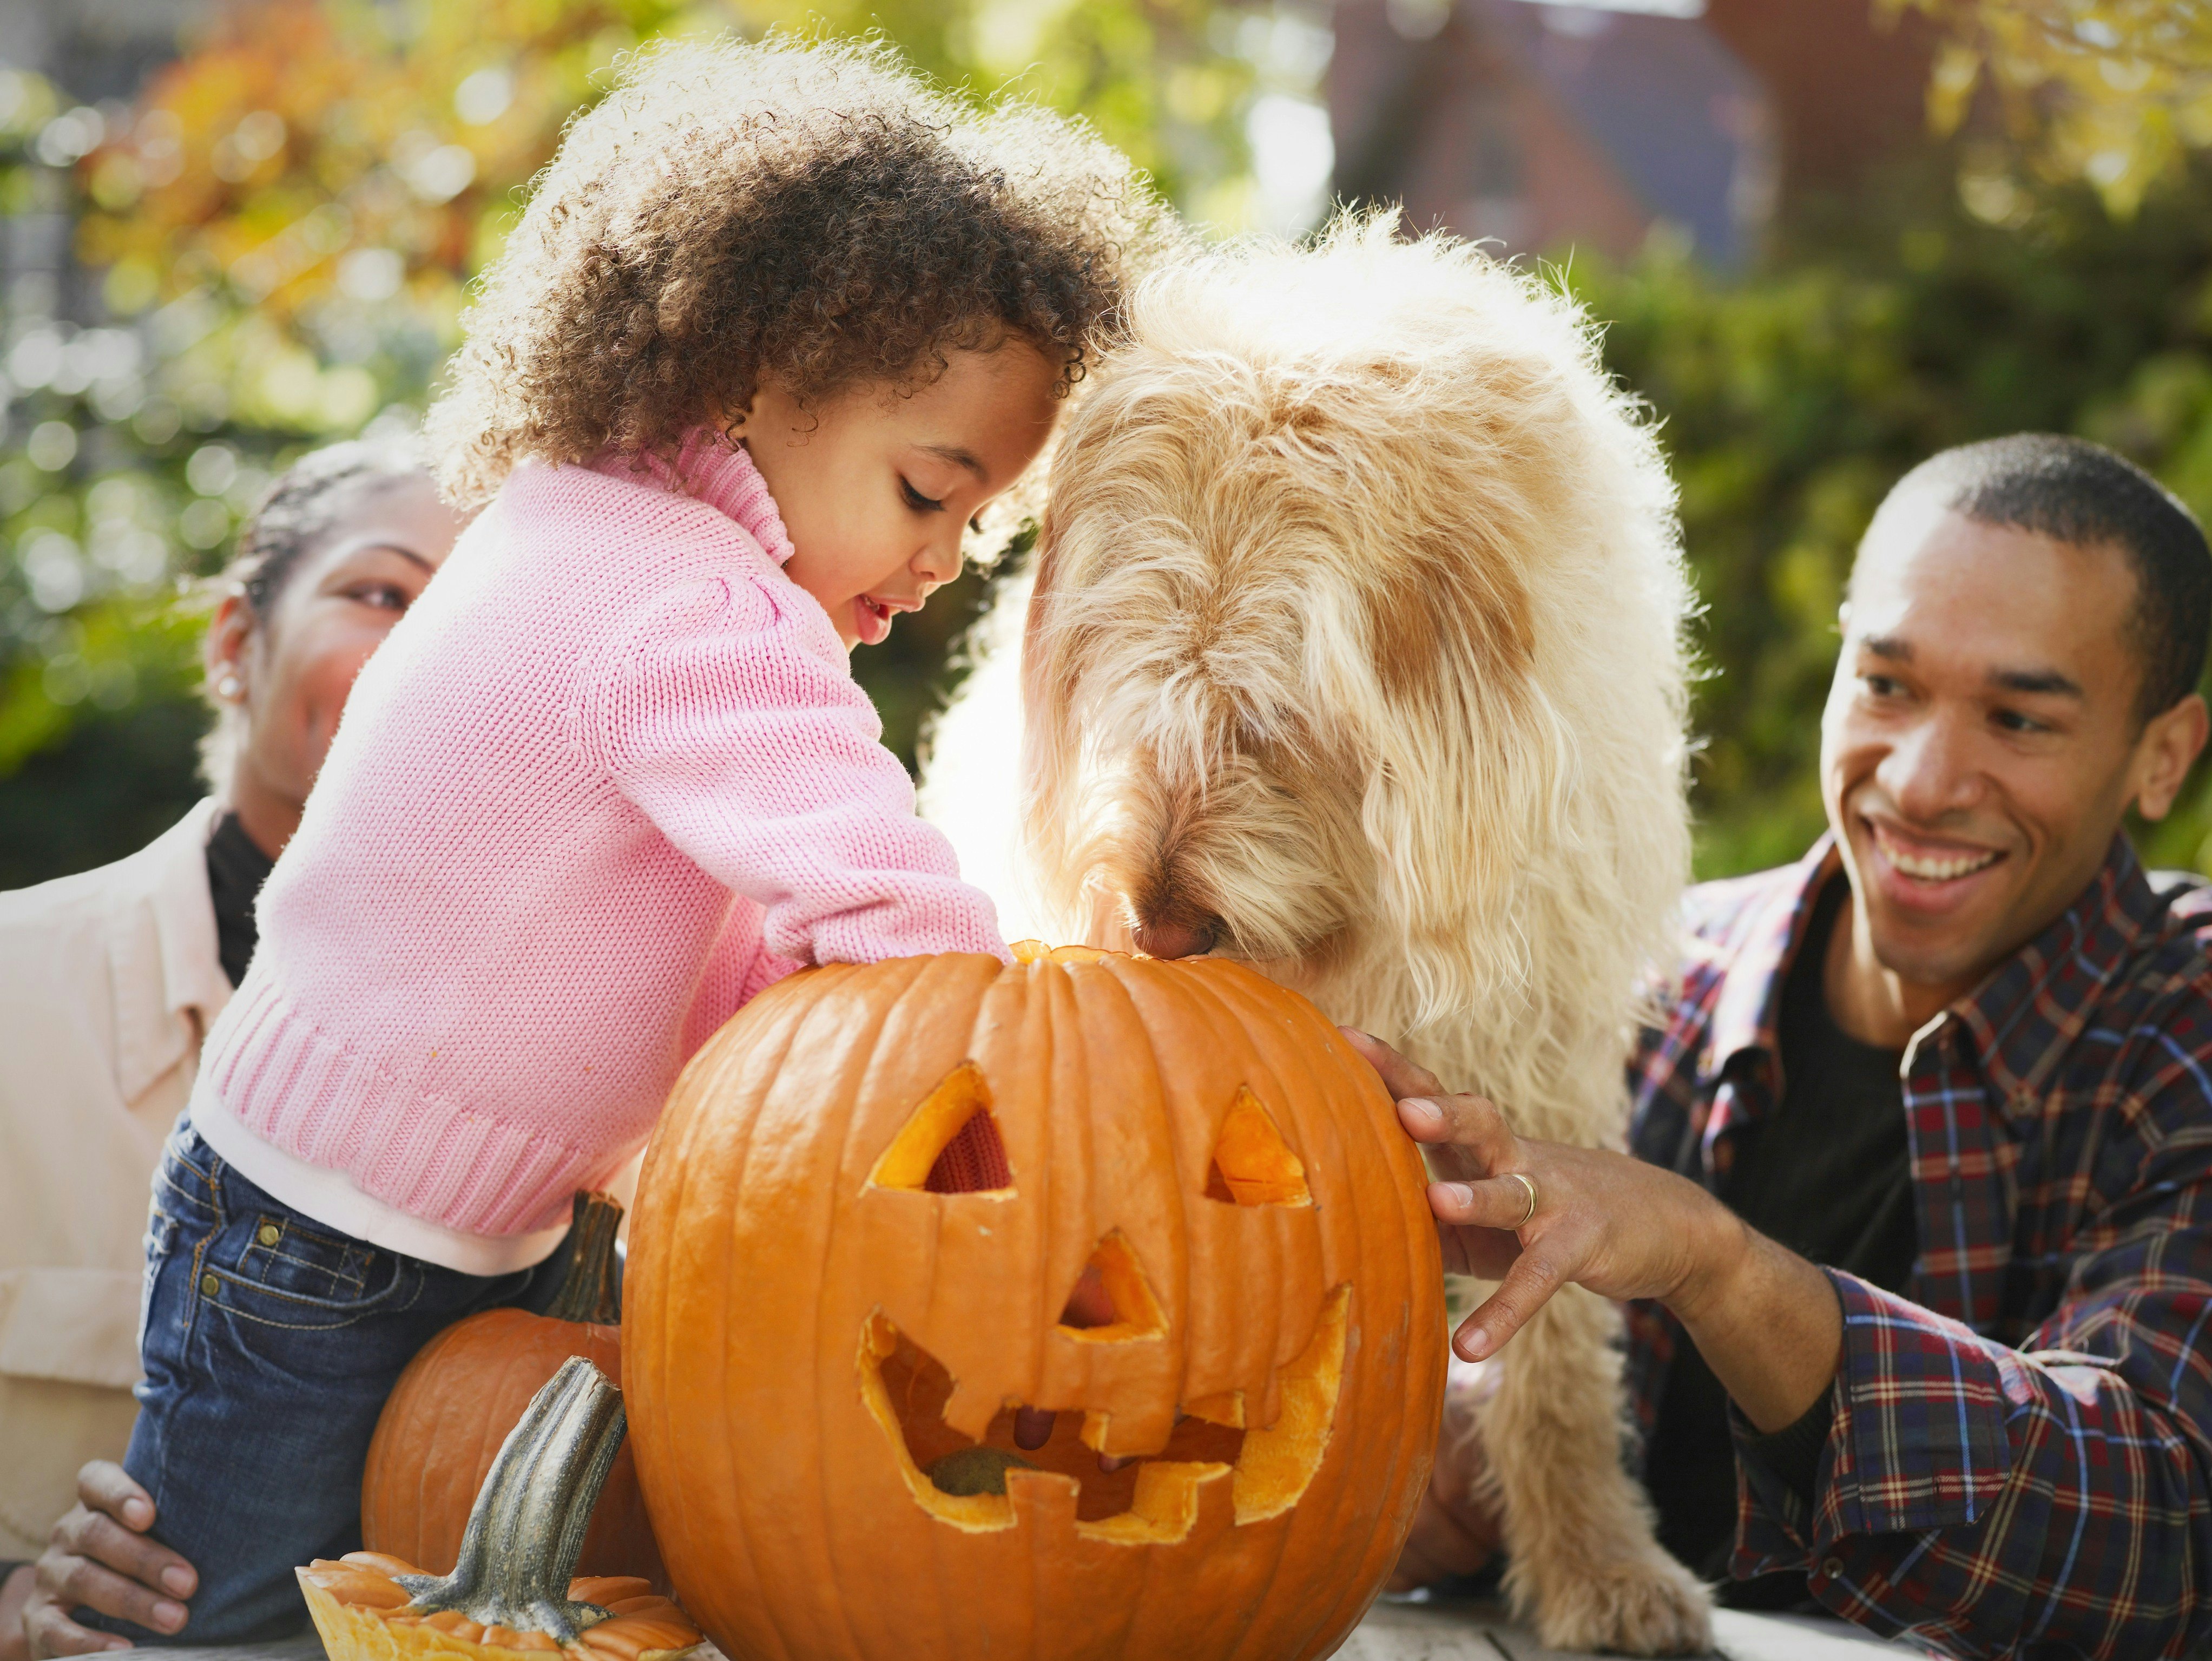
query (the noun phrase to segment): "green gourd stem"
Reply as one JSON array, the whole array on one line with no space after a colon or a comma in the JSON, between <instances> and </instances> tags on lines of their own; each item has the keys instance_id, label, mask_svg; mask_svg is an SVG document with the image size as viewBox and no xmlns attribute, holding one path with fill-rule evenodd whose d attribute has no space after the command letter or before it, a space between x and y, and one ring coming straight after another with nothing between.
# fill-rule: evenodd
<instances>
[{"instance_id":1,"label":"green gourd stem","mask_svg":"<svg viewBox=\"0 0 2212 1661\"><path fill-rule=\"evenodd\" d=\"M416 1613L458 1610L476 1622L546 1634L562 1644L572 1643L582 1630L610 1615L605 1609L570 1599L567 1593L592 1512L626 1432L626 1413L620 1392L589 1360L573 1356L540 1390L505 1440L475 1501L453 1574L396 1576Z\"/></svg>"},{"instance_id":2,"label":"green gourd stem","mask_svg":"<svg viewBox=\"0 0 2212 1661\"><path fill-rule=\"evenodd\" d=\"M572 1226L568 1242L568 1267L561 1288L547 1311L551 1317L566 1321L612 1325L620 1323L620 1310L617 1270L617 1237L623 1215L623 1206L605 1193L580 1191L574 1197Z\"/></svg>"}]
</instances>

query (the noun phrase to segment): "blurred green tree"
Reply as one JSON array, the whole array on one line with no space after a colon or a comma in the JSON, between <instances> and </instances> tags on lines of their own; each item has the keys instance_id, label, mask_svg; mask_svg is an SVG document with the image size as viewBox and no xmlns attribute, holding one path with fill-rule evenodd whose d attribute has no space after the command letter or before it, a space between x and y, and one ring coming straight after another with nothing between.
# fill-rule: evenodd
<instances>
[{"instance_id":1,"label":"blurred green tree","mask_svg":"<svg viewBox=\"0 0 2212 1661\"><path fill-rule=\"evenodd\" d=\"M622 51L658 33L707 27L878 27L940 78L988 92L1007 83L1091 119L1146 165L1194 218L1237 229L1254 216L1244 116L1267 92L1310 95L1327 36L1297 0L903 0L806 6L787 0L270 0L236 14L157 77L124 119L77 108L38 76L0 70L0 212L73 216L82 260L100 278L109 321L78 329L36 314L8 319L0 456L0 887L94 864L138 846L196 794L188 738L198 729L192 617L174 605L178 581L212 569L270 472L311 443L413 417L454 339L466 283L518 212L518 192ZM1942 445L2024 428L2079 432L2117 445L2212 514L2212 179L2188 158L2195 70L2160 30L2175 19L2202 34L2205 8L2135 0L1898 0L1933 10L1976 68L2014 90L2011 142L1973 131L1861 193L1778 226L1765 264L1738 279L1713 276L1663 236L1626 265L1575 259L1564 277L1609 325L1609 360L1663 419L1705 616L1698 788L1701 869L1714 874L1793 856L1822 823L1812 765L1843 573L1875 502L1905 467ZM855 661L896 748L909 756L925 700L982 587L974 576ZM2154 859L2212 867L2212 773L2146 843ZM2092 103L2151 136L2120 167L2079 137ZM1937 116L1973 92L1956 52L1936 72ZM2130 81L2151 46L2181 65Z\"/></svg>"},{"instance_id":2,"label":"blurred green tree","mask_svg":"<svg viewBox=\"0 0 2212 1661\"><path fill-rule=\"evenodd\" d=\"M2072 432L2112 445L2161 478L2203 519L2212 520L2212 171L2197 166L2150 195L2132 221L2116 225L2087 187L2028 187L1997 204L1954 186L1951 156L1934 156L1852 210L1848 221L1794 225L1774 269L1737 282L1717 280L1662 239L1624 267L1578 260L1565 278L1607 327L1607 352L1614 369L1651 403L1679 481L1686 546L1706 611L1699 634L1708 670L1697 697L1699 868L1720 875L1794 858L1824 825L1816 773L1820 714L1836 653L1835 615L1856 544L1883 494L1911 465L1945 446L2020 429ZM2212 868L2212 768L2205 768L2169 820L2140 835L2154 861Z\"/></svg>"},{"instance_id":3,"label":"blurred green tree","mask_svg":"<svg viewBox=\"0 0 2212 1661\"><path fill-rule=\"evenodd\" d=\"M2154 181L2182 170L2189 150L2212 146L2212 6L2202 0L1875 0L1877 15L1893 21L1907 9L1930 15L1945 32L1931 70L1928 106L1932 127L1943 135L1960 129L1983 88L1995 96L2002 123L2033 171L2050 179L2088 181L2118 217L2133 215Z\"/></svg>"},{"instance_id":4,"label":"blurred green tree","mask_svg":"<svg viewBox=\"0 0 2212 1661\"><path fill-rule=\"evenodd\" d=\"M881 33L940 80L988 95L1006 88L1088 117L1194 216L1236 229L1254 210L1244 115L1266 91L1310 91L1327 34L1296 5L1192 0L264 0L239 6L156 76L123 119L77 107L38 76L0 69L0 214L34 207L75 221L78 259L98 277L107 324L83 329L41 315L10 317L0 410L15 400L0 461L0 535L16 558L0 566L0 888L99 863L136 847L196 795L187 734L198 729L192 626L173 610L179 583L213 570L271 474L307 447L372 427L411 425L457 336L467 284L519 216L521 188L550 155L568 116L605 92L617 56L656 36L724 29ZM929 681L980 591L973 578L855 664L885 715L889 741L909 759Z\"/></svg>"}]
</instances>

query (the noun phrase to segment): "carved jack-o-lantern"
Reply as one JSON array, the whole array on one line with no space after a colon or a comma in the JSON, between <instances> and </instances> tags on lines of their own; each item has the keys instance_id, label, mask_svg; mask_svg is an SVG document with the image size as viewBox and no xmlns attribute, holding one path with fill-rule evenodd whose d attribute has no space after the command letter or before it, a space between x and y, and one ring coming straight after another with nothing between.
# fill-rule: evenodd
<instances>
[{"instance_id":1,"label":"carved jack-o-lantern","mask_svg":"<svg viewBox=\"0 0 2212 1661\"><path fill-rule=\"evenodd\" d=\"M1308 1001L1228 961L1164 963L1071 948L1009 968L976 955L823 968L765 992L694 1058L665 1110L639 1187L626 1297L626 1380L640 1476L669 1569L689 1609L727 1653L766 1661L1299 1658L1326 1653L1358 1619L1393 1562L1428 1475L1446 1360L1439 1259L1420 1165L1375 1075Z\"/></svg>"}]
</instances>

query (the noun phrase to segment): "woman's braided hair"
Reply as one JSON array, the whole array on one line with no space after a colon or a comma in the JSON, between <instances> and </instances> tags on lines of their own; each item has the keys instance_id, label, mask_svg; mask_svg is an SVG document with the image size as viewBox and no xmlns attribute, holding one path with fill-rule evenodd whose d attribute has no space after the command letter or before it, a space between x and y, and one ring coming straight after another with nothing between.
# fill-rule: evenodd
<instances>
[{"instance_id":1,"label":"woman's braided hair","mask_svg":"<svg viewBox=\"0 0 2212 1661\"><path fill-rule=\"evenodd\" d=\"M506 249L483 277L446 392L428 423L442 484L463 507L483 502L524 458L575 463L601 452L663 453L690 428L743 409L765 377L812 402L867 384L913 387L935 378L951 349L989 349L1011 336L1030 342L1057 365L1062 391L1080 378L1137 263L1176 240L1171 218L1125 158L1080 125L1018 101L979 112L927 88L883 45L666 43L633 58L614 93L571 125Z\"/></svg>"},{"instance_id":2,"label":"woman's braided hair","mask_svg":"<svg viewBox=\"0 0 2212 1661\"><path fill-rule=\"evenodd\" d=\"M240 532L234 553L216 581L222 589L240 592L259 625L264 624L306 551L321 544L339 525L345 511L344 488L354 484L423 476L427 472L424 457L413 443L357 440L332 444L302 456L276 478Z\"/></svg>"}]
</instances>

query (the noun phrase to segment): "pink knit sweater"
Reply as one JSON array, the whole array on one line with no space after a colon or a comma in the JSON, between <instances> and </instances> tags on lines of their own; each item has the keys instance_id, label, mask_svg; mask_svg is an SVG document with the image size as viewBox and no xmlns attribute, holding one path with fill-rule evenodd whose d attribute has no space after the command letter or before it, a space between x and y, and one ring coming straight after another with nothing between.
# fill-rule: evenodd
<instances>
[{"instance_id":1,"label":"pink knit sweater","mask_svg":"<svg viewBox=\"0 0 2212 1661\"><path fill-rule=\"evenodd\" d=\"M764 484L744 453L695 436L671 471L526 465L516 472L361 676L301 826L259 897L260 940L250 971L208 1037L193 1116L221 1122L218 1153L245 1132L405 1214L471 1236L538 1234L561 1223L576 1189L601 1181L644 1141L683 1062L746 999L796 964L966 950L1006 955L990 900L957 880L951 847L913 812L913 793L823 609L781 572L792 548Z\"/></svg>"}]
</instances>

